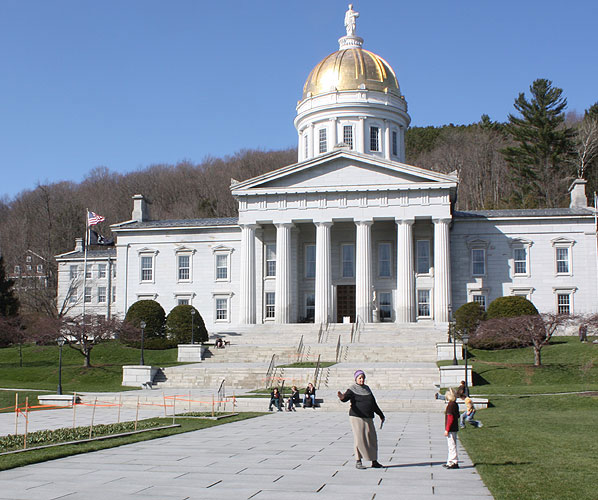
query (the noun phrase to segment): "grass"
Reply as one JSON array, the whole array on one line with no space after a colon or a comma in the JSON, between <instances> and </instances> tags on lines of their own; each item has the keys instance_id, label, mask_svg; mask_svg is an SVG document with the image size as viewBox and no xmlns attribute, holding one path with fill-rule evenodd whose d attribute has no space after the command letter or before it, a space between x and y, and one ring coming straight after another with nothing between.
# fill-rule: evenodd
<instances>
[{"instance_id":1,"label":"grass","mask_svg":"<svg viewBox=\"0 0 598 500\"><path fill-rule=\"evenodd\" d=\"M18 403L19 407L25 407L26 398L28 398L28 403L30 406L34 405L38 405L38 395L48 393L45 391L32 391L0 390L0 413L5 413L14 412L15 396L18 392Z\"/></svg>"},{"instance_id":2,"label":"grass","mask_svg":"<svg viewBox=\"0 0 598 500\"><path fill-rule=\"evenodd\" d=\"M140 350L124 346L115 340L94 346L91 355L92 368L83 368L83 356L67 346L63 347L62 366L62 388L64 393L97 391L98 392L122 391L122 365L139 365ZM58 346L44 346L28 345L23 348L23 367L19 366L19 353L17 347L0 349L0 385L5 388L39 389L56 391L58 380L58 364L59 350ZM145 364L162 366L177 365L177 348L166 350L144 350Z\"/></svg>"},{"instance_id":3,"label":"grass","mask_svg":"<svg viewBox=\"0 0 598 500\"><path fill-rule=\"evenodd\" d=\"M120 446L133 443L202 429L264 415L264 413L254 412L247 412L224 418L220 420L194 419L177 418L176 422L181 427L146 432L141 434L126 436L100 441L69 445L31 451L14 455L0 456L0 470L4 470L63 457ZM151 420L158 425L172 425L172 418L161 418Z\"/></svg>"},{"instance_id":4,"label":"grass","mask_svg":"<svg viewBox=\"0 0 598 500\"><path fill-rule=\"evenodd\" d=\"M483 421L484 427L480 429L469 427L458 434L482 478L496 500L532 500L583 499L596 498L595 484L587 477L594 470L598 454L598 441L594 435L598 424L598 396L567 395L561 396L492 397L493 408L477 412L476 417Z\"/></svg>"},{"instance_id":5,"label":"grass","mask_svg":"<svg viewBox=\"0 0 598 500\"><path fill-rule=\"evenodd\" d=\"M598 420L598 394L541 395L552 393L563 393L598 389L598 345L581 343L575 338L558 337L541 351L543 366L534 368L532 348L494 351L471 350L474 373L474 384L471 394L488 394L492 407L478 412L475 416L485 423L481 430L470 427L458 434L482 478L496 500L527 500L595 498L595 489L587 476L598 458L598 441L594 435Z\"/></svg>"}]
</instances>

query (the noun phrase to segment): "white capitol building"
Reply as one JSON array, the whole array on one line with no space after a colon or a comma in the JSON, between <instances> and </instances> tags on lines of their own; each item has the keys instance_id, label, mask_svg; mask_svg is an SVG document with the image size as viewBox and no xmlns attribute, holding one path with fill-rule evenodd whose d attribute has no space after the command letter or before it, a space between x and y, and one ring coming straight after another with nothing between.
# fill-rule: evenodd
<instances>
[{"instance_id":1,"label":"white capitol building","mask_svg":"<svg viewBox=\"0 0 598 500\"><path fill-rule=\"evenodd\" d=\"M80 240L75 251L57 256L59 267L58 304L70 304L71 314L81 313L84 304L88 313L123 316L133 303L146 298L158 301L167 313L178 304L192 304L200 312L210 332L255 324L377 322L445 324L453 311L466 302L476 301L485 306L501 295L524 295L542 312L584 313L597 312L597 241L594 209L588 208L583 179L571 185L571 205L567 209L455 211L458 178L405 164L404 135L411 120L395 74L387 61L363 48L363 39L355 35L354 25L347 25L347 35L339 39L339 50L324 58L310 73L297 106L298 162L244 182L232 181L231 190L239 205L238 218L167 220L151 220L143 195L134 195L131 220L111 226L117 238L116 249L89 250L87 278L83 285L83 253Z\"/></svg>"}]
</instances>

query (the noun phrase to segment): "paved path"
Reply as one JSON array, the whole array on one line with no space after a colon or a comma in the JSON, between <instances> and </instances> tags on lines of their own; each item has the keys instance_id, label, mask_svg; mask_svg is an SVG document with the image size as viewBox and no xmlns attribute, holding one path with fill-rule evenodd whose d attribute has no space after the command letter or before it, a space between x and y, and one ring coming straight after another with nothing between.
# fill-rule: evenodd
<instances>
[{"instance_id":1,"label":"paved path","mask_svg":"<svg viewBox=\"0 0 598 500\"><path fill-rule=\"evenodd\" d=\"M444 415L432 413L388 413L384 428L379 432L380 461L388 468L360 470L354 468L352 437L346 413L300 410L292 414L278 413L203 430L66 458L0 472L0 498L14 500L77 499L96 500L137 499L249 499L314 498L351 500L382 499L492 499L464 451L460 447L461 470L445 470L441 465L446 459L446 440L442 433Z\"/></svg>"}]
</instances>

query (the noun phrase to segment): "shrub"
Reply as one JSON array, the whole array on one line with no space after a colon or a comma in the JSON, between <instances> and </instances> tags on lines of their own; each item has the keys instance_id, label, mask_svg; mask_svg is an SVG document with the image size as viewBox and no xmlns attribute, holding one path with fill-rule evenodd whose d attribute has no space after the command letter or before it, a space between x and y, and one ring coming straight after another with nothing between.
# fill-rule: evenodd
<instances>
[{"instance_id":1,"label":"shrub","mask_svg":"<svg viewBox=\"0 0 598 500\"><path fill-rule=\"evenodd\" d=\"M462 337L464 334L471 335L474 333L481 321L485 319L486 314L483 307L478 302L469 302L464 304L455 311L455 327L457 334Z\"/></svg>"},{"instance_id":2,"label":"shrub","mask_svg":"<svg viewBox=\"0 0 598 500\"><path fill-rule=\"evenodd\" d=\"M144 337L144 350L165 350L177 347L177 341L163 337L154 337L146 340ZM133 348L140 349L141 345L140 337L134 339L130 338L122 339L120 340L127 346Z\"/></svg>"},{"instance_id":3,"label":"shrub","mask_svg":"<svg viewBox=\"0 0 598 500\"><path fill-rule=\"evenodd\" d=\"M197 310L192 305L179 305L171 310L166 320L166 331L169 339L173 339L177 343L186 344L191 343L191 329L193 323L193 340L196 342L206 342L208 339L208 333L203 319ZM195 311L195 315L193 319L190 311Z\"/></svg>"},{"instance_id":4,"label":"shrub","mask_svg":"<svg viewBox=\"0 0 598 500\"><path fill-rule=\"evenodd\" d=\"M146 327L144 331L144 335L146 339L164 337L165 311L159 303L153 300L140 300L131 305L126 314L125 321L135 327L140 328L141 321L146 321Z\"/></svg>"},{"instance_id":5,"label":"shrub","mask_svg":"<svg viewBox=\"0 0 598 500\"><path fill-rule=\"evenodd\" d=\"M506 318L522 316L537 315L539 314L535 306L530 301L523 297L519 296L506 296L495 299L489 306L487 312L487 319L500 318Z\"/></svg>"},{"instance_id":6,"label":"shrub","mask_svg":"<svg viewBox=\"0 0 598 500\"><path fill-rule=\"evenodd\" d=\"M521 324L518 320L524 317L518 317L514 318L493 318L482 322L470 337L469 344L470 348L493 350L526 347L531 345L531 341L522 335ZM529 315L524 318L530 318ZM539 318L539 316L533 316Z\"/></svg>"}]
</instances>

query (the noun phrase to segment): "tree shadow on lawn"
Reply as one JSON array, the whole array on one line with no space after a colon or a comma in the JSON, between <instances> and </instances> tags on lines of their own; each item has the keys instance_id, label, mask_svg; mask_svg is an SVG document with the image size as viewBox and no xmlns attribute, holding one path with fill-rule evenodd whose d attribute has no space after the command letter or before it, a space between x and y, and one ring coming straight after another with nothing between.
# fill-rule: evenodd
<instances>
[{"instance_id":1,"label":"tree shadow on lawn","mask_svg":"<svg viewBox=\"0 0 598 500\"><path fill-rule=\"evenodd\" d=\"M526 466L531 465L534 463L532 462L527 462L519 461L521 462L510 461L506 461L504 462L475 462L474 465L475 467L480 466Z\"/></svg>"}]
</instances>

